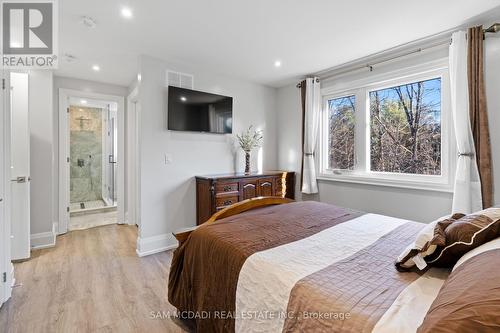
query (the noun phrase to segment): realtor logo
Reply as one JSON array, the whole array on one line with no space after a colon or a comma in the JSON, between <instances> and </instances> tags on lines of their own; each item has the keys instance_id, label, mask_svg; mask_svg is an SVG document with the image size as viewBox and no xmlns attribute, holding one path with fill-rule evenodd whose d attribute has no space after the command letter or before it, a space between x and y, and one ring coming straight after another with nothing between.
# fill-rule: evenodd
<instances>
[{"instance_id":1,"label":"realtor logo","mask_svg":"<svg viewBox=\"0 0 500 333\"><path fill-rule=\"evenodd\" d=\"M37 1L1 0L2 34L2 61L3 67L14 69L55 69L57 66L57 39L57 19L56 4L55 0Z\"/></svg>"}]
</instances>

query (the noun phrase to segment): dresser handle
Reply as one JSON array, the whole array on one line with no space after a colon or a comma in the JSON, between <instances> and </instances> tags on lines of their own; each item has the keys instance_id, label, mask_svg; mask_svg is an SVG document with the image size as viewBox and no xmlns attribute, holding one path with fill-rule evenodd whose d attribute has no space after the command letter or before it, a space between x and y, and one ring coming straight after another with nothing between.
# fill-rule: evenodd
<instances>
[{"instance_id":1,"label":"dresser handle","mask_svg":"<svg viewBox=\"0 0 500 333\"><path fill-rule=\"evenodd\" d=\"M223 202L224 205L228 205L232 204L232 200L227 200Z\"/></svg>"},{"instance_id":2,"label":"dresser handle","mask_svg":"<svg viewBox=\"0 0 500 333\"><path fill-rule=\"evenodd\" d=\"M223 187L223 191L226 192L231 191L231 186L227 186L227 185Z\"/></svg>"}]
</instances>

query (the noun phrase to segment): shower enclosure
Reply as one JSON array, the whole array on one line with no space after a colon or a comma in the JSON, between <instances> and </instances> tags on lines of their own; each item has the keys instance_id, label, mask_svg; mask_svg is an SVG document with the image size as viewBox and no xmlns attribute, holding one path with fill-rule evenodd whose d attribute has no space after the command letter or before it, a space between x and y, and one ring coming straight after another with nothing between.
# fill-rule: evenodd
<instances>
[{"instance_id":1,"label":"shower enclosure","mask_svg":"<svg viewBox=\"0 0 500 333\"><path fill-rule=\"evenodd\" d=\"M116 160L115 156L116 146L116 112L111 111L108 105L85 106L79 105L69 106L70 121L70 212L86 211L116 206L116 197L115 174Z\"/></svg>"}]
</instances>

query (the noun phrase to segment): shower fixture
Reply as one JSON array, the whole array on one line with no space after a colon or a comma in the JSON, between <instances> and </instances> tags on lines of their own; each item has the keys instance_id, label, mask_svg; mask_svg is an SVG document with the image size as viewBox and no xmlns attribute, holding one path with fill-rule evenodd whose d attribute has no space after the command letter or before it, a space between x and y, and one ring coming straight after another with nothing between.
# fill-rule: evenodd
<instances>
[{"instance_id":1,"label":"shower fixture","mask_svg":"<svg viewBox=\"0 0 500 333\"><path fill-rule=\"evenodd\" d=\"M80 129L84 130L83 129L84 123L82 122L86 121L90 121L93 119L85 118L82 116L76 119L80 121Z\"/></svg>"},{"instance_id":2,"label":"shower fixture","mask_svg":"<svg viewBox=\"0 0 500 333\"><path fill-rule=\"evenodd\" d=\"M82 24L89 28L95 28L97 24L96 25L96 21L91 17L89 16L83 16L82 19Z\"/></svg>"}]
</instances>

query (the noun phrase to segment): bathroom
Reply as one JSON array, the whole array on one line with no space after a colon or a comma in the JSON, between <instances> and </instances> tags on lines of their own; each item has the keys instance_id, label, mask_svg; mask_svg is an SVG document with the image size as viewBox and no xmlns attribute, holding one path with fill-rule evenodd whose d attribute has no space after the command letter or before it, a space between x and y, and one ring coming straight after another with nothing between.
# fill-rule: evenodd
<instances>
[{"instance_id":1,"label":"bathroom","mask_svg":"<svg viewBox=\"0 0 500 333\"><path fill-rule=\"evenodd\" d=\"M117 223L117 205L116 176L117 128L116 124L117 114L117 103L108 103L102 101L72 98L68 109L70 130L69 150L70 190L70 217L69 230L79 230L107 224Z\"/></svg>"}]
</instances>

